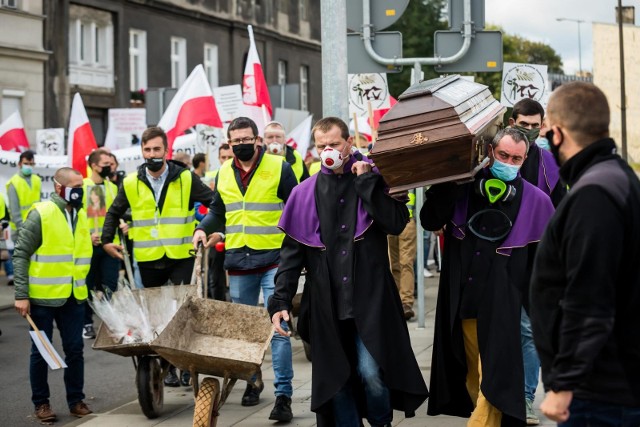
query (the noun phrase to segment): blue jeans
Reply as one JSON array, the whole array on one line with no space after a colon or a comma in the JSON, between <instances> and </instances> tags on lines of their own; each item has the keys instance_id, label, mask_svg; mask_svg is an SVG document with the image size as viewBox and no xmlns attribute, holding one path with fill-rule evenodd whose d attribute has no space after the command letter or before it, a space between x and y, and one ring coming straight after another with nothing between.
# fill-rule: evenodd
<instances>
[{"instance_id":1,"label":"blue jeans","mask_svg":"<svg viewBox=\"0 0 640 427\"><path fill-rule=\"evenodd\" d=\"M424 250L423 255L424 264L424 268L427 268L428 264L428 257L430 249L431 236L431 232L429 231L424 230L423 235Z\"/></svg>"},{"instance_id":2,"label":"blue jeans","mask_svg":"<svg viewBox=\"0 0 640 427\"><path fill-rule=\"evenodd\" d=\"M37 327L52 341L53 327L54 320L59 331L65 356L65 361L68 366L64 371L64 380L66 391L66 397L69 408L86 398L83 392L84 376L83 340L82 338L83 320L86 302L79 304L72 295L62 307L49 307L32 304L30 308L32 318ZM32 341L30 361L30 380L32 392L32 401L35 406L45 403L49 403L50 392L48 384L48 365L39 352L36 346Z\"/></svg>"},{"instance_id":3,"label":"blue jeans","mask_svg":"<svg viewBox=\"0 0 640 427\"><path fill-rule=\"evenodd\" d=\"M242 304L254 306L258 304L260 289L262 289L265 303L266 305L270 297L274 292L275 284L274 279L277 268L273 268L263 273L239 276L229 275L229 289L232 302ZM271 342L272 359L274 372L274 381L275 395L291 397L293 392L292 385L293 374L292 351L289 337L285 337L275 332Z\"/></svg>"},{"instance_id":4,"label":"blue jeans","mask_svg":"<svg viewBox=\"0 0 640 427\"><path fill-rule=\"evenodd\" d=\"M534 401L536 389L539 381L539 377L540 361L535 346L532 333L531 322L524 308L521 308L521 345L524 365L525 397L527 400Z\"/></svg>"},{"instance_id":5,"label":"blue jeans","mask_svg":"<svg viewBox=\"0 0 640 427\"><path fill-rule=\"evenodd\" d=\"M640 426L640 407L629 407L617 405L609 403L586 400L574 399L572 401L569 409L570 413L570 417L568 421L558 424L559 427L635 427Z\"/></svg>"},{"instance_id":6,"label":"blue jeans","mask_svg":"<svg viewBox=\"0 0 640 427\"><path fill-rule=\"evenodd\" d=\"M356 332L355 341L357 364L357 371L364 388L366 401L367 419L372 426L384 425L391 422L393 418L389 391L381 379L379 367L365 346L358 334ZM361 427L361 417L358 411L351 385L347 383L332 399L336 427Z\"/></svg>"},{"instance_id":7,"label":"blue jeans","mask_svg":"<svg viewBox=\"0 0 640 427\"><path fill-rule=\"evenodd\" d=\"M14 275L14 270L12 261L14 250L13 249L9 250L8 249L9 255L9 259L5 261L4 262L4 267L6 275L8 279L8 280L12 280Z\"/></svg>"}]
</instances>

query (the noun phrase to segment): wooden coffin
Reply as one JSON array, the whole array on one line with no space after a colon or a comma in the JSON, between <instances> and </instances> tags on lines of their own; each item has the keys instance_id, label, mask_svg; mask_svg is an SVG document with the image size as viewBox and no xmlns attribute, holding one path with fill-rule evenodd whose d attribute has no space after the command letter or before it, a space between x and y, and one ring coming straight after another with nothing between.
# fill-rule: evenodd
<instances>
[{"instance_id":1,"label":"wooden coffin","mask_svg":"<svg viewBox=\"0 0 640 427\"><path fill-rule=\"evenodd\" d=\"M393 193L432 184L449 181L463 181L471 179L484 164L479 164L485 157L485 143L490 141L502 125L502 117L506 109L494 99L487 86L466 80L457 75L417 83L406 90L391 109L380 121L377 140L370 154Z\"/></svg>"}]
</instances>

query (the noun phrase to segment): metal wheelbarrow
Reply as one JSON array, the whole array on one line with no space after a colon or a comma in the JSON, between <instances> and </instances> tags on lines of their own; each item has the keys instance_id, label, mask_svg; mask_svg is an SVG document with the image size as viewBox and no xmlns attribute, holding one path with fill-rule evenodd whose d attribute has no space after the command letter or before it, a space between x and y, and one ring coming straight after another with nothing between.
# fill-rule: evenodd
<instances>
[{"instance_id":1,"label":"metal wheelbarrow","mask_svg":"<svg viewBox=\"0 0 640 427\"><path fill-rule=\"evenodd\" d=\"M260 367L270 343L274 330L267 311L263 308L206 299L206 282L202 278L202 274L198 273L196 279L197 296L189 296L163 331L150 345L156 353L178 368L190 372L194 389L195 405L193 425L200 427L210 427L216 425L219 412L238 379L256 383L261 381ZM203 251L199 250L196 256L196 270L201 270ZM199 384L198 373L223 378L222 389L218 378L206 377ZM207 277L206 263L203 277ZM205 252L204 259L208 259Z\"/></svg>"}]
</instances>

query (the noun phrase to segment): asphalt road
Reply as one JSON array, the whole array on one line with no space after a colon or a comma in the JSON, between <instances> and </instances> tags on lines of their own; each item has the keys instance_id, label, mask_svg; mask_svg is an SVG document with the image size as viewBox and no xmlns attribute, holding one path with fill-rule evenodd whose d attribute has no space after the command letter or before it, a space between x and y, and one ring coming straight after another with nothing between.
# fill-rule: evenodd
<instances>
[{"instance_id":1,"label":"asphalt road","mask_svg":"<svg viewBox=\"0 0 640 427\"><path fill-rule=\"evenodd\" d=\"M0 310L0 327L2 334L0 341L0 426L9 426L16 427L40 425L33 415L33 409L29 379L29 358L31 342L28 332L28 323L12 309ZM103 412L138 398L135 383L135 371L131 359L92 349L93 340L85 340L85 401L94 411ZM62 370L54 371L49 370L49 383L51 394L51 406L58 416L57 427L78 420L69 415L65 394ZM54 344L59 354L63 357L60 338L56 330L54 334Z\"/></svg>"}]
</instances>

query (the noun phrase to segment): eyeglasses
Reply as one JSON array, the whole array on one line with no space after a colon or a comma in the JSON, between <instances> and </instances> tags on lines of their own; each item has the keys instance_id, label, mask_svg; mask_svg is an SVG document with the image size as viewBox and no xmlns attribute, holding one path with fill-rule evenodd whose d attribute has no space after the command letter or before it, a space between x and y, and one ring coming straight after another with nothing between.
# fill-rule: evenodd
<instances>
[{"instance_id":1,"label":"eyeglasses","mask_svg":"<svg viewBox=\"0 0 640 427\"><path fill-rule=\"evenodd\" d=\"M228 141L230 145L247 144L252 143L255 141L256 137L243 137L245 138L240 138L232 139Z\"/></svg>"}]
</instances>

